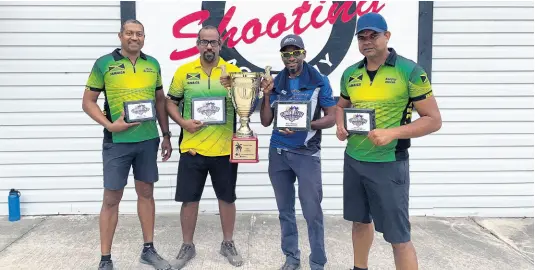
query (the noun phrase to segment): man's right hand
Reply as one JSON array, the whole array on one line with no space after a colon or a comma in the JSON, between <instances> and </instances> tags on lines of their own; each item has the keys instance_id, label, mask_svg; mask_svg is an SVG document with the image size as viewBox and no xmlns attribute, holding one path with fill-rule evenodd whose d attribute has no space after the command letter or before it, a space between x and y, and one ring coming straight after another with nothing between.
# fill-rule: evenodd
<instances>
[{"instance_id":1,"label":"man's right hand","mask_svg":"<svg viewBox=\"0 0 535 270\"><path fill-rule=\"evenodd\" d=\"M184 120L182 126L184 129L190 133L194 133L201 129L203 127L203 123L201 121L192 119L187 119L189 120Z\"/></svg>"},{"instance_id":2,"label":"man's right hand","mask_svg":"<svg viewBox=\"0 0 535 270\"><path fill-rule=\"evenodd\" d=\"M133 126L136 126L140 124L140 122L130 123L126 123L124 120L124 115L125 115L124 111L122 111L120 117L115 121L107 126L106 128L108 131L113 133L118 132L124 131Z\"/></svg>"},{"instance_id":3,"label":"man's right hand","mask_svg":"<svg viewBox=\"0 0 535 270\"><path fill-rule=\"evenodd\" d=\"M220 66L221 70L220 83L228 90L230 90L231 86L231 79L227 72L226 71L226 66L224 65L222 65Z\"/></svg>"},{"instance_id":4,"label":"man's right hand","mask_svg":"<svg viewBox=\"0 0 535 270\"><path fill-rule=\"evenodd\" d=\"M229 89L231 86L230 76L226 76L222 75L220 78L220 83L227 89Z\"/></svg>"},{"instance_id":5,"label":"man's right hand","mask_svg":"<svg viewBox=\"0 0 535 270\"><path fill-rule=\"evenodd\" d=\"M264 78L261 82L261 88L265 96L269 96L272 92L273 86L273 80L271 79L266 79Z\"/></svg>"},{"instance_id":6,"label":"man's right hand","mask_svg":"<svg viewBox=\"0 0 535 270\"><path fill-rule=\"evenodd\" d=\"M336 135L339 140L342 141L346 140L349 134L348 133L344 127L344 126L337 125Z\"/></svg>"}]
</instances>

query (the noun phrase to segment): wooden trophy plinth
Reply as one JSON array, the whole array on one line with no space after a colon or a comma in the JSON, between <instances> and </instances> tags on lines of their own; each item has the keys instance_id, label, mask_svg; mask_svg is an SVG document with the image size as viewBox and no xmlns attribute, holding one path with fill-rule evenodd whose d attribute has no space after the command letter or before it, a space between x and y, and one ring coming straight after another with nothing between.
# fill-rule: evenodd
<instances>
[{"instance_id":1,"label":"wooden trophy plinth","mask_svg":"<svg viewBox=\"0 0 535 270\"><path fill-rule=\"evenodd\" d=\"M259 163L258 146L258 140L257 135L253 133L252 137L238 137L234 133L232 140L230 162L233 163Z\"/></svg>"}]
</instances>

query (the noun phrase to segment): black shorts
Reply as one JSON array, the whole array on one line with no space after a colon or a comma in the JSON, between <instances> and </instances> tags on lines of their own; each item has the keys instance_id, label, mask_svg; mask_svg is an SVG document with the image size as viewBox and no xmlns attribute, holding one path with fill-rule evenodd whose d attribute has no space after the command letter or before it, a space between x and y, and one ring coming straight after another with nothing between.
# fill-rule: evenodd
<instances>
[{"instance_id":1,"label":"black shorts","mask_svg":"<svg viewBox=\"0 0 535 270\"><path fill-rule=\"evenodd\" d=\"M132 167L135 180L151 183L157 182L159 177L158 172L157 159L157 155L159 147L160 137L136 143L103 143L102 157L103 161L104 188L111 190L122 190L127 184L130 168Z\"/></svg>"},{"instance_id":2,"label":"black shorts","mask_svg":"<svg viewBox=\"0 0 535 270\"><path fill-rule=\"evenodd\" d=\"M233 203L236 199L236 185L238 164L229 162L229 156L208 157L199 154L193 155L187 152L181 153L179 162L176 189L175 200L179 202L197 202L201 199L208 173L210 174L211 180L217 199L224 201L228 203Z\"/></svg>"},{"instance_id":3,"label":"black shorts","mask_svg":"<svg viewBox=\"0 0 535 270\"><path fill-rule=\"evenodd\" d=\"M383 238L388 242L392 244L403 243L410 241L410 226L408 210L409 206L409 186L410 182L409 171L409 161L407 160L388 162L365 162L357 161L345 153L344 162L343 183L344 218L350 221L362 223L370 223L373 219L376 231L383 233Z\"/></svg>"}]
</instances>

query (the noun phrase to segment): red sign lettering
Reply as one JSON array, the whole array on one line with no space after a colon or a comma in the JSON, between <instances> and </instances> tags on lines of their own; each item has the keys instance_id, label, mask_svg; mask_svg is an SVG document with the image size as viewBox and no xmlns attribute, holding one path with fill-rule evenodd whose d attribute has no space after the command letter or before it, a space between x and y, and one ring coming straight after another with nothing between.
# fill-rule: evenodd
<instances>
[{"instance_id":1,"label":"red sign lettering","mask_svg":"<svg viewBox=\"0 0 535 270\"><path fill-rule=\"evenodd\" d=\"M348 22L356 16L360 16L369 12L380 12L386 4L379 5L379 1L372 1L366 9L365 6L368 1L359 1L354 13L349 14L349 10L353 2L348 0L339 6L336 2L332 4L329 9L327 18L322 21L318 21L318 18L323 9L325 1L321 1L319 5L314 8L311 13L311 20L305 25L301 27L301 22L302 16L311 10L311 6L307 0L301 6L296 8L292 14L294 18L292 23L288 25L288 20L283 13L278 13L271 17L268 21L265 28L258 18L254 18L248 21L241 30L236 27L232 27L228 28L231 21L236 10L236 6L232 6L225 14L218 28L221 33L226 30L226 34L222 38L222 42L226 41L229 48L232 48L241 42L248 44L254 43L259 38L267 35L271 38L276 38L282 35L285 31L292 30L294 34L299 35L303 33L310 27L317 29L322 27L327 23L332 25L340 18L343 23ZM196 38L198 33L182 33L183 28L193 23L201 24L211 16L209 10L200 10L187 15L177 20L173 26L172 32L174 37L182 39ZM193 56L198 53L198 47L194 46L188 49L180 51L174 50L170 56L170 60L179 60ZM252 37L247 37L250 32Z\"/></svg>"}]
</instances>

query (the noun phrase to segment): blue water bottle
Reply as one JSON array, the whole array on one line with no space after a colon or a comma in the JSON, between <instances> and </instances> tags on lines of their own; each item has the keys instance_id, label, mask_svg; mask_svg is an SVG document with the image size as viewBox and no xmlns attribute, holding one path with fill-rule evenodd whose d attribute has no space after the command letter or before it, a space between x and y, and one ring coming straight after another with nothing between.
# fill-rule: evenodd
<instances>
[{"instance_id":1,"label":"blue water bottle","mask_svg":"<svg viewBox=\"0 0 535 270\"><path fill-rule=\"evenodd\" d=\"M9 193L8 199L9 215L9 221L16 221L20 220L21 215L20 214L20 198L19 200L20 195L21 195L19 191L14 189L11 189Z\"/></svg>"}]
</instances>

